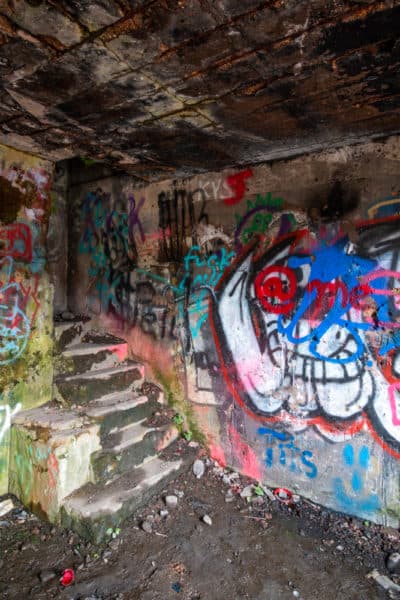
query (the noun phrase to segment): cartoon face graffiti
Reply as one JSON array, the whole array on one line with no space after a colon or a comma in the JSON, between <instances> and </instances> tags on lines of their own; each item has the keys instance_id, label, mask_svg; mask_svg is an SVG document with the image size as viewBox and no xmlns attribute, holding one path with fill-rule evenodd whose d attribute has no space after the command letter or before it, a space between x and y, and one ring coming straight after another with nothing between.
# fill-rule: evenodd
<instances>
[{"instance_id":1,"label":"cartoon face graffiti","mask_svg":"<svg viewBox=\"0 0 400 600\"><path fill-rule=\"evenodd\" d=\"M340 236L328 243L321 245L309 231L298 231L278 240L260 256L254 243L245 250L217 287L217 300L212 309L214 335L221 359L226 380L234 396L248 411L262 419L283 421L295 431L312 424L331 439L344 439L367 424L373 424L375 434L395 448L400 440L400 427L397 421L397 387L400 358L400 269L398 250L400 241L399 218L359 224L357 246L350 242L346 236Z\"/></svg>"}]
</instances>

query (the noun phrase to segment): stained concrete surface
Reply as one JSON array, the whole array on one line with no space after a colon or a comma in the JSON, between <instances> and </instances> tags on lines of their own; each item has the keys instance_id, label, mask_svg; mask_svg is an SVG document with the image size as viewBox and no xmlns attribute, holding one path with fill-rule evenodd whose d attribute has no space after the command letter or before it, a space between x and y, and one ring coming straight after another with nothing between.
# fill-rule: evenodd
<instances>
[{"instance_id":1,"label":"stained concrete surface","mask_svg":"<svg viewBox=\"0 0 400 600\"><path fill-rule=\"evenodd\" d=\"M0 595L5 600L46 600L56 598L62 600L213 600L231 599L264 600L289 600L296 597L306 600L375 600L387 598L386 592L366 576L374 567L384 574L386 556L399 546L399 532L336 514L299 499L290 506L264 497L250 502L240 497L240 492L249 482L242 478L224 484L222 470L210 462L202 479L196 479L191 471L184 473L142 511L132 516L114 539L104 546L92 546L71 532L57 529L18 508L0 519L0 548L1 552ZM75 569L76 583L63 589L58 580L65 568ZM167 517L160 517L160 510L166 510L164 499L167 494L177 494L178 508L170 509ZM151 519L152 533L142 531L143 522ZM202 519L206 513L212 518L212 526L206 525ZM233 495L233 501L226 502L226 493Z\"/></svg>"},{"instance_id":2,"label":"stained concrete surface","mask_svg":"<svg viewBox=\"0 0 400 600\"><path fill-rule=\"evenodd\" d=\"M173 176L182 177L195 173L299 154L321 148L392 134L399 131L399 53L398 27L400 8L398 0L145 0L10 0L0 2L0 142L56 160L77 156L103 161L136 177L139 183Z\"/></svg>"}]
</instances>

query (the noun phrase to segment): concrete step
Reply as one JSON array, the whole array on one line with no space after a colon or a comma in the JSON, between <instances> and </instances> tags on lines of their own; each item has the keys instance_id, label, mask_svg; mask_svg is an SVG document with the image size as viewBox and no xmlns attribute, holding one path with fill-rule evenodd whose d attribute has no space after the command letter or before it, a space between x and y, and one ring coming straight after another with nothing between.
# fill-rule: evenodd
<instances>
[{"instance_id":1,"label":"concrete step","mask_svg":"<svg viewBox=\"0 0 400 600\"><path fill-rule=\"evenodd\" d=\"M156 457L144 462L138 467L112 480L109 485L89 483L64 500L62 512L62 524L73 529L85 538L97 543L109 538L108 529L119 527L127 517L140 507L146 504L152 496L160 492L178 473L185 465L183 460L169 462Z\"/></svg>"},{"instance_id":2,"label":"concrete step","mask_svg":"<svg viewBox=\"0 0 400 600\"><path fill-rule=\"evenodd\" d=\"M167 447L179 437L179 432L176 427L170 424L159 427L150 427L145 424L146 418L139 422L116 428L102 441L102 449L92 455L92 464L95 481L106 483L112 478L129 470L151 457L155 456Z\"/></svg>"},{"instance_id":3,"label":"concrete step","mask_svg":"<svg viewBox=\"0 0 400 600\"><path fill-rule=\"evenodd\" d=\"M124 392L131 390L142 385L144 381L144 365L131 361L115 367L88 371L79 374L58 376L55 380L57 389L60 394L68 404L85 404L105 394L109 394L117 391Z\"/></svg>"},{"instance_id":4,"label":"concrete step","mask_svg":"<svg viewBox=\"0 0 400 600\"><path fill-rule=\"evenodd\" d=\"M50 405L45 405L38 408L20 412L14 416L11 433L9 491L17 496L26 506L46 517L53 522L57 521L63 499L72 492L94 479L90 456L101 448L99 425L88 420L77 412Z\"/></svg>"},{"instance_id":5,"label":"concrete step","mask_svg":"<svg viewBox=\"0 0 400 600\"><path fill-rule=\"evenodd\" d=\"M54 321L54 325L55 347L56 351L61 352L69 345L74 343L78 343L82 338L90 329L90 318L81 319L77 318L73 320Z\"/></svg>"},{"instance_id":6,"label":"concrete step","mask_svg":"<svg viewBox=\"0 0 400 600\"><path fill-rule=\"evenodd\" d=\"M127 359L128 355L128 343L121 341L111 343L103 342L98 343L90 342L81 342L68 345L63 351L58 362L58 372L74 374L79 374L88 371L109 368L113 367Z\"/></svg>"},{"instance_id":7,"label":"concrete step","mask_svg":"<svg viewBox=\"0 0 400 600\"><path fill-rule=\"evenodd\" d=\"M117 427L123 427L129 424L140 421L150 416L157 406L156 402L150 401L147 395L129 390L125 392L114 392L93 400L86 405L83 409L84 414L100 425L100 431L102 438Z\"/></svg>"}]
</instances>

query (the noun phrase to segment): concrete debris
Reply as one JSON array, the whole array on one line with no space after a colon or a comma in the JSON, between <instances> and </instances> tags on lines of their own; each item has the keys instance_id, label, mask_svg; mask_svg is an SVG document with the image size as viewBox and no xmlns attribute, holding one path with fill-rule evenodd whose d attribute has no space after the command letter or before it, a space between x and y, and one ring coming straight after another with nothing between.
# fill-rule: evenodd
<instances>
[{"instance_id":1,"label":"concrete debris","mask_svg":"<svg viewBox=\"0 0 400 600\"><path fill-rule=\"evenodd\" d=\"M387 591L393 591L400 592L400 586L394 583L390 578L385 575L380 574L377 569L374 569L365 577L374 579L381 587Z\"/></svg>"},{"instance_id":2,"label":"concrete debris","mask_svg":"<svg viewBox=\"0 0 400 600\"><path fill-rule=\"evenodd\" d=\"M212 525L212 520L210 516L206 514L207 515L204 515L202 519L204 523L210 526Z\"/></svg>"},{"instance_id":3,"label":"concrete debris","mask_svg":"<svg viewBox=\"0 0 400 600\"><path fill-rule=\"evenodd\" d=\"M44 584L45 584L52 580L56 578L57 576L55 572L50 570L45 570L40 572L39 577L40 581Z\"/></svg>"},{"instance_id":4,"label":"concrete debris","mask_svg":"<svg viewBox=\"0 0 400 600\"><path fill-rule=\"evenodd\" d=\"M146 532L147 533L152 533L153 529L152 523L148 520L146 520L142 522L141 526L142 530Z\"/></svg>"},{"instance_id":5,"label":"concrete debris","mask_svg":"<svg viewBox=\"0 0 400 600\"><path fill-rule=\"evenodd\" d=\"M204 475L205 471L205 465L203 461L199 459L196 459L193 465L193 474L197 477L195 478L199 479Z\"/></svg>"},{"instance_id":6,"label":"concrete debris","mask_svg":"<svg viewBox=\"0 0 400 600\"><path fill-rule=\"evenodd\" d=\"M225 502L228 503L233 502L235 498L235 494L231 491L233 490L228 490L228 491L225 496Z\"/></svg>"},{"instance_id":7,"label":"concrete debris","mask_svg":"<svg viewBox=\"0 0 400 600\"><path fill-rule=\"evenodd\" d=\"M73 313L69 311L63 311L61 314L61 318L66 321L69 321L74 320L75 317Z\"/></svg>"},{"instance_id":8,"label":"concrete debris","mask_svg":"<svg viewBox=\"0 0 400 600\"><path fill-rule=\"evenodd\" d=\"M247 499L245 498L250 498L253 496L254 486L252 483L244 488L243 489L240 493L241 498Z\"/></svg>"},{"instance_id":9,"label":"concrete debris","mask_svg":"<svg viewBox=\"0 0 400 600\"><path fill-rule=\"evenodd\" d=\"M178 497L175 495L169 495L165 497L165 503L168 508L176 508L178 504Z\"/></svg>"},{"instance_id":10,"label":"concrete debris","mask_svg":"<svg viewBox=\"0 0 400 600\"><path fill-rule=\"evenodd\" d=\"M391 573L399 575L400 573L400 553L396 552L391 554L390 554L387 559L386 564L387 568L389 571Z\"/></svg>"},{"instance_id":11,"label":"concrete debris","mask_svg":"<svg viewBox=\"0 0 400 600\"><path fill-rule=\"evenodd\" d=\"M265 494L270 501L276 501L276 497L275 496L267 487L263 487Z\"/></svg>"},{"instance_id":12,"label":"concrete debris","mask_svg":"<svg viewBox=\"0 0 400 600\"><path fill-rule=\"evenodd\" d=\"M14 509L14 504L12 500L13 499L8 498L1 502L0 503L0 516L3 516L10 512L10 511Z\"/></svg>"}]
</instances>

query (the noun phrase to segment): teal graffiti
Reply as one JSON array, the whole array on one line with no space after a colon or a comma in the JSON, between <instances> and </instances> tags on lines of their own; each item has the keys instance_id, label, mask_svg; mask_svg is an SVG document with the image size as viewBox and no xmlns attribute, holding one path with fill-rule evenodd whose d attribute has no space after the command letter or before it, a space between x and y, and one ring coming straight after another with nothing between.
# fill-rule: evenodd
<instances>
[{"instance_id":1,"label":"teal graffiti","mask_svg":"<svg viewBox=\"0 0 400 600\"><path fill-rule=\"evenodd\" d=\"M213 254L207 257L201 256L201 251L199 246L193 246L185 257L183 263L184 271L177 287L180 315L183 319L186 309L188 313L191 333L192 337L196 337L208 317L208 308L209 292L214 289L226 269L231 263L235 255L233 251L229 252L224 248Z\"/></svg>"},{"instance_id":2,"label":"teal graffiti","mask_svg":"<svg viewBox=\"0 0 400 600\"><path fill-rule=\"evenodd\" d=\"M0 365L6 365L15 361L24 351L27 345L30 332L30 322L26 314L20 305L20 302L22 294L20 284L12 280L13 266L13 258L7 257L0 262L0 267L4 268L5 277L3 283L0 279Z\"/></svg>"}]
</instances>

